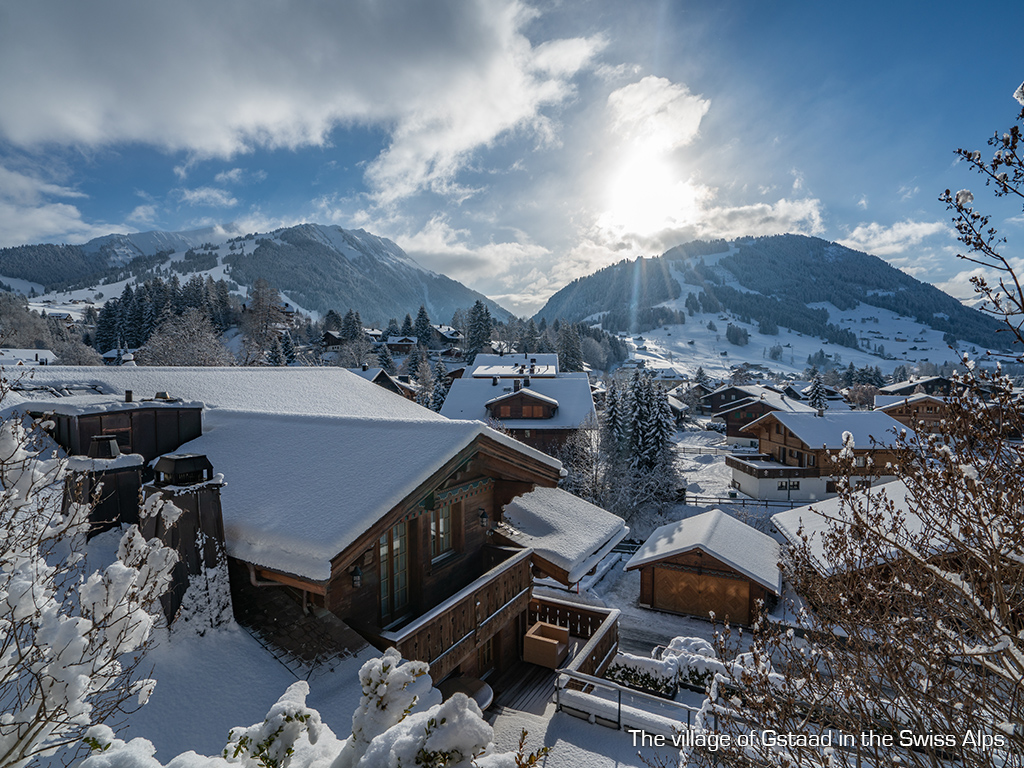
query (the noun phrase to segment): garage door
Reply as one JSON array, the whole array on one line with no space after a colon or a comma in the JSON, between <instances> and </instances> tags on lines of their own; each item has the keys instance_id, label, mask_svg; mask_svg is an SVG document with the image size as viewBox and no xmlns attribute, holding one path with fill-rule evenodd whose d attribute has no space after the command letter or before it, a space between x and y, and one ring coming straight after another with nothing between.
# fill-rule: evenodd
<instances>
[{"instance_id":1,"label":"garage door","mask_svg":"<svg viewBox=\"0 0 1024 768\"><path fill-rule=\"evenodd\" d=\"M708 617L710 611L714 611L716 618L723 621L727 616L732 623L748 624L749 583L745 580L669 568L654 567L652 607L670 612L691 614Z\"/></svg>"}]
</instances>

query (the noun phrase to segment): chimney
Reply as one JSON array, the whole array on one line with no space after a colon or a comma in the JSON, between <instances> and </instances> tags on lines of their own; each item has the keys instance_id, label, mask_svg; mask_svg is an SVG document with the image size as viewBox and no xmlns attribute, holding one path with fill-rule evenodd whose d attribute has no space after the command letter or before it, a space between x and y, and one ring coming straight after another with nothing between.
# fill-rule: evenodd
<instances>
[{"instance_id":1,"label":"chimney","mask_svg":"<svg viewBox=\"0 0 1024 768\"><path fill-rule=\"evenodd\" d=\"M129 403L133 402L133 390L125 390L125 394L124 401L125 403Z\"/></svg>"},{"instance_id":2,"label":"chimney","mask_svg":"<svg viewBox=\"0 0 1024 768\"><path fill-rule=\"evenodd\" d=\"M514 393L519 391L521 387L521 383L519 379L515 379L513 385L513 389Z\"/></svg>"},{"instance_id":3,"label":"chimney","mask_svg":"<svg viewBox=\"0 0 1024 768\"><path fill-rule=\"evenodd\" d=\"M155 477L153 484L158 487L170 485L179 486L186 486L200 484L213 478L212 465L204 454L166 454L158 459L154 465Z\"/></svg>"},{"instance_id":4,"label":"chimney","mask_svg":"<svg viewBox=\"0 0 1024 768\"><path fill-rule=\"evenodd\" d=\"M523 382L523 386L527 388L531 386L530 378L526 377Z\"/></svg>"},{"instance_id":5,"label":"chimney","mask_svg":"<svg viewBox=\"0 0 1024 768\"><path fill-rule=\"evenodd\" d=\"M498 376L492 376L492 386L498 386L499 381Z\"/></svg>"},{"instance_id":6,"label":"chimney","mask_svg":"<svg viewBox=\"0 0 1024 768\"><path fill-rule=\"evenodd\" d=\"M87 455L89 458L100 459L114 459L121 455L115 435L93 435L91 440Z\"/></svg>"},{"instance_id":7,"label":"chimney","mask_svg":"<svg viewBox=\"0 0 1024 768\"><path fill-rule=\"evenodd\" d=\"M364 372L368 370L368 364L365 362L363 362L361 367Z\"/></svg>"}]
</instances>

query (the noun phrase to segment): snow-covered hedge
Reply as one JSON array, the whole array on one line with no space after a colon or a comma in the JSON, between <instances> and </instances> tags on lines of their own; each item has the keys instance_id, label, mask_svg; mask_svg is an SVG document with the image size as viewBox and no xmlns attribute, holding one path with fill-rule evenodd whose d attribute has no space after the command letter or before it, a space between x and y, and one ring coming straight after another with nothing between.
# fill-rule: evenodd
<instances>
[{"instance_id":1,"label":"snow-covered hedge","mask_svg":"<svg viewBox=\"0 0 1024 768\"><path fill-rule=\"evenodd\" d=\"M636 656L626 653L618 652L605 673L605 679L635 689L670 698L674 697L677 689L677 675L678 665L674 657L661 660Z\"/></svg>"},{"instance_id":2,"label":"snow-covered hedge","mask_svg":"<svg viewBox=\"0 0 1024 768\"><path fill-rule=\"evenodd\" d=\"M727 671L725 665L717 659L717 655L711 643L702 638L690 637L675 637L662 652L662 660L673 659L678 669L678 683L688 688L702 692L708 689L716 673Z\"/></svg>"}]
</instances>

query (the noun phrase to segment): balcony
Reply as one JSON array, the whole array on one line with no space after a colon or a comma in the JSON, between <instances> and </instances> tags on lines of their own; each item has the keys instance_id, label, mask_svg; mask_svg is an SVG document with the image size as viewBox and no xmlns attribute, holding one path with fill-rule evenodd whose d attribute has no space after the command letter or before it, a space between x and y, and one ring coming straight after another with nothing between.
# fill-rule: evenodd
<instances>
[{"instance_id":1,"label":"balcony","mask_svg":"<svg viewBox=\"0 0 1024 768\"><path fill-rule=\"evenodd\" d=\"M799 478L814 478L822 476L818 467L802 467L785 465L767 457L760 455L755 457L746 457L726 456L726 464L729 468L759 479L778 478L782 479Z\"/></svg>"},{"instance_id":2,"label":"balcony","mask_svg":"<svg viewBox=\"0 0 1024 768\"><path fill-rule=\"evenodd\" d=\"M379 642L375 644L397 648L404 658L429 662L431 678L440 681L470 653L491 638L513 617L526 610L530 602L532 581L531 568L532 549L517 550L503 549L502 553L514 552L461 590L400 629L380 632L373 638Z\"/></svg>"}]
</instances>

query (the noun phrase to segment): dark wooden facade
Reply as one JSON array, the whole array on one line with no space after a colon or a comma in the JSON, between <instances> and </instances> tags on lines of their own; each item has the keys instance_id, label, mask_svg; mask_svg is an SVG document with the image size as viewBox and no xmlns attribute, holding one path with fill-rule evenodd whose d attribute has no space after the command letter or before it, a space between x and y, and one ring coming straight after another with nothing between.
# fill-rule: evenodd
<instances>
[{"instance_id":1,"label":"dark wooden facade","mask_svg":"<svg viewBox=\"0 0 1024 768\"><path fill-rule=\"evenodd\" d=\"M642 606L673 613L693 615L708 619L713 611L716 620L745 625L756 616L757 601L762 600L772 605L778 596L758 582L717 559L712 554L698 548L640 566L641 584L639 602Z\"/></svg>"},{"instance_id":2,"label":"dark wooden facade","mask_svg":"<svg viewBox=\"0 0 1024 768\"><path fill-rule=\"evenodd\" d=\"M550 419L555 415L558 405L547 398L538 397L526 387L489 404L487 408L489 416L497 420L514 419Z\"/></svg>"},{"instance_id":3,"label":"dark wooden facade","mask_svg":"<svg viewBox=\"0 0 1024 768\"><path fill-rule=\"evenodd\" d=\"M719 415L725 420L727 437L738 439L755 440L753 436L741 430L762 416L778 409L760 400L752 400L747 403Z\"/></svg>"},{"instance_id":4,"label":"dark wooden facade","mask_svg":"<svg viewBox=\"0 0 1024 768\"><path fill-rule=\"evenodd\" d=\"M121 452L141 454L147 463L158 456L175 450L184 443L200 437L202 433L202 415L200 406L145 405L83 414L54 414L50 419L55 423L50 435L71 455L83 455L87 453L92 437L96 435L115 435Z\"/></svg>"},{"instance_id":5,"label":"dark wooden facade","mask_svg":"<svg viewBox=\"0 0 1024 768\"><path fill-rule=\"evenodd\" d=\"M746 430L743 434L757 436L759 453L770 457L784 466L787 466L819 470L816 474L831 475L835 472L829 456L835 451L826 448L810 446L775 418L768 418L753 428ZM874 467L885 467L888 462L895 464L896 458L894 452L885 448L865 447L855 447L853 452L857 466L865 466L869 456Z\"/></svg>"},{"instance_id":6,"label":"dark wooden facade","mask_svg":"<svg viewBox=\"0 0 1024 768\"><path fill-rule=\"evenodd\" d=\"M912 402L908 399L885 406L878 409L887 414L904 425L918 432L933 433L939 432L941 423L946 417L947 408L944 400L939 397L929 397L917 398Z\"/></svg>"},{"instance_id":7,"label":"dark wooden facade","mask_svg":"<svg viewBox=\"0 0 1024 768\"><path fill-rule=\"evenodd\" d=\"M313 582L258 567L257 577L290 585L309 594L314 604L329 609L379 648L395 646L407 657L430 662L435 681L454 671L478 674L493 668L503 669L519 657L532 576L529 557L494 545L490 530L499 522L502 508L512 498L538 485L554 487L558 480L558 470L483 435L450 459L438 472L361 535L332 561L331 578L325 582ZM385 611L383 594L391 595L395 584L394 543L400 529L404 537L407 593L402 611ZM450 509L450 550L439 554L434 551L432 527L440 510Z\"/></svg>"}]
</instances>

